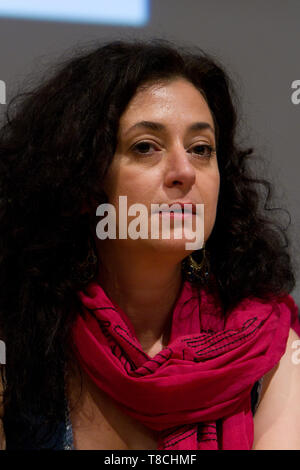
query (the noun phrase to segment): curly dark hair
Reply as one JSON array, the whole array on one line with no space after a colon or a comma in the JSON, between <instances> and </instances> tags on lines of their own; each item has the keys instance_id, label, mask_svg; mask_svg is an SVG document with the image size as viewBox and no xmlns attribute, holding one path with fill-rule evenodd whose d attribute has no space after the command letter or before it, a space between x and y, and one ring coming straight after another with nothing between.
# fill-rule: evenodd
<instances>
[{"instance_id":1,"label":"curly dark hair","mask_svg":"<svg viewBox=\"0 0 300 470\"><path fill-rule=\"evenodd\" d=\"M84 268L91 241L91 222L89 212L81 212L83 203L92 208L92 201L101 201L106 197L101 187L115 151L119 119L140 85L182 77L190 81L205 97L214 118L216 129L218 162L221 178L216 223L206 244L213 281L217 286L225 311L229 311L242 299L253 296L265 299L291 292L296 282L290 256L287 229L279 220L280 209L276 208L276 220L270 203L273 188L267 180L255 176L250 164L254 158L253 148L241 148L237 143L237 97L228 74L216 59L196 47L181 47L164 40L136 41L117 41L95 46L60 63L54 68L49 77L31 91L17 96L9 105L4 123L0 131L0 326L7 349L6 368L4 376L4 423L7 440L13 440L16 448L26 448L26 436L33 436L36 428L33 423L49 423L51 430L64 418L61 403L63 388L61 376L65 363L72 360L71 329L74 320L81 309L76 291L83 288L97 270L97 264L85 279Z\"/></svg>"}]
</instances>

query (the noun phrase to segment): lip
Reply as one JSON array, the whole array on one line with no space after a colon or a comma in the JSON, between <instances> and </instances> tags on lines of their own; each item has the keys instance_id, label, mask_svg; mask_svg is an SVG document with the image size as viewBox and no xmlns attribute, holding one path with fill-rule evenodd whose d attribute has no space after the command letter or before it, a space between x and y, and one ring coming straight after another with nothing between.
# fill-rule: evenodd
<instances>
[{"instance_id":1,"label":"lip","mask_svg":"<svg viewBox=\"0 0 300 470\"><path fill-rule=\"evenodd\" d=\"M166 203L164 204L168 204L169 207L175 204L180 205L182 209L182 210L180 213L175 211L175 214L183 214L181 215L188 214L196 214L196 204L195 204L191 202L185 202L175 201L171 203ZM169 212L171 211L167 209L165 210L160 210L159 213L168 212L166 213L174 214L174 212ZM189 207L185 207L188 203L189 205Z\"/></svg>"}]
</instances>

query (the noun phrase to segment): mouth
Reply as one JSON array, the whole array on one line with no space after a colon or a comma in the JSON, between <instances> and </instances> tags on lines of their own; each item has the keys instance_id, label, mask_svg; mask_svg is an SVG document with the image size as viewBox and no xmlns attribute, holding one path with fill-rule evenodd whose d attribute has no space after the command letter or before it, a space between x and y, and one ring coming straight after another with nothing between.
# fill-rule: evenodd
<instances>
[{"instance_id":1,"label":"mouth","mask_svg":"<svg viewBox=\"0 0 300 470\"><path fill-rule=\"evenodd\" d=\"M170 219L177 218L181 218L192 217L195 215L191 212L186 212L168 211L160 211L159 214L159 216L164 217L170 217Z\"/></svg>"},{"instance_id":2,"label":"mouth","mask_svg":"<svg viewBox=\"0 0 300 470\"><path fill-rule=\"evenodd\" d=\"M172 202L174 203L168 204L167 203L166 207L159 210L159 214L163 214L165 213L170 214L170 216L174 215L178 215L178 214L183 216L186 215L195 215L196 213L196 204L192 203ZM173 210L172 206L177 206Z\"/></svg>"}]
</instances>

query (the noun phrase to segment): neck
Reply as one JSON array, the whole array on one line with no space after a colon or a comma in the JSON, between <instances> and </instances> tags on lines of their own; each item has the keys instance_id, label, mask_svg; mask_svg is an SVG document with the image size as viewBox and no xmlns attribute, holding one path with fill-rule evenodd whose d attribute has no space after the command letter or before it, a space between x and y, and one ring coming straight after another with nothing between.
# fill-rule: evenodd
<instances>
[{"instance_id":1,"label":"neck","mask_svg":"<svg viewBox=\"0 0 300 470\"><path fill-rule=\"evenodd\" d=\"M168 343L171 321L171 314L182 284L181 268L180 261L174 262L174 257L165 256L160 253L148 255L144 253L139 253L135 250L131 252L123 249L119 253L115 246L113 251L106 249L101 251L101 259L99 277L101 285L111 300L119 306L128 317L135 331L137 337L144 351L150 355L154 355L162 349Z\"/></svg>"}]
</instances>

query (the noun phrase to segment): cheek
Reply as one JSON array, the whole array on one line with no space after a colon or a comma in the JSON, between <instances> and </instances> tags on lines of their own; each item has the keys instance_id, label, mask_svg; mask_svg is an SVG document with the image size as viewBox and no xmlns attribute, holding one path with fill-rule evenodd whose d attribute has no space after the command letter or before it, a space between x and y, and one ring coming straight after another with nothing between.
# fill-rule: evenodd
<instances>
[{"instance_id":1,"label":"cheek","mask_svg":"<svg viewBox=\"0 0 300 470\"><path fill-rule=\"evenodd\" d=\"M107 190L106 192L109 198L109 201L117 207L119 200L119 196L127 196L127 200L128 206L137 203L143 203L147 204L153 198L153 191L152 191L155 175L150 176L142 169L133 168L133 166L119 165L115 165L111 170L105 184Z\"/></svg>"},{"instance_id":2,"label":"cheek","mask_svg":"<svg viewBox=\"0 0 300 470\"><path fill-rule=\"evenodd\" d=\"M114 161L109 169L105 182L104 187L106 193L108 197L110 203L115 205L118 201L119 196L127 195L129 189L130 191L130 186L129 181L132 181L128 177L127 173L120 161Z\"/></svg>"}]
</instances>

